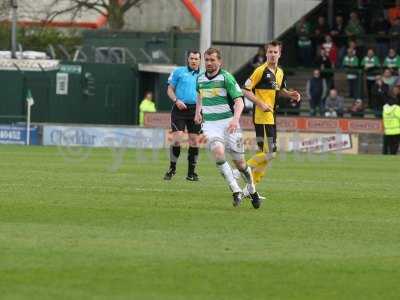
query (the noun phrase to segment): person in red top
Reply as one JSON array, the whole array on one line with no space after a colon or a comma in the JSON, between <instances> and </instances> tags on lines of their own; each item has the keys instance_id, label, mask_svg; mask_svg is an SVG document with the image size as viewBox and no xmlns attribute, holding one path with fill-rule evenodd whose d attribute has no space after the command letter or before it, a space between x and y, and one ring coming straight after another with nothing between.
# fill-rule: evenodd
<instances>
[{"instance_id":1,"label":"person in red top","mask_svg":"<svg viewBox=\"0 0 400 300\"><path fill-rule=\"evenodd\" d=\"M396 18L400 18L400 0L396 0L396 5L388 10L388 18L391 24L394 25Z\"/></svg>"},{"instance_id":2,"label":"person in red top","mask_svg":"<svg viewBox=\"0 0 400 300\"><path fill-rule=\"evenodd\" d=\"M324 39L325 37L324 43L321 44L321 48L325 50L325 52L329 58L330 62L331 60L332 67L334 67L336 63L337 55L337 48L330 35L325 35Z\"/></svg>"}]
</instances>

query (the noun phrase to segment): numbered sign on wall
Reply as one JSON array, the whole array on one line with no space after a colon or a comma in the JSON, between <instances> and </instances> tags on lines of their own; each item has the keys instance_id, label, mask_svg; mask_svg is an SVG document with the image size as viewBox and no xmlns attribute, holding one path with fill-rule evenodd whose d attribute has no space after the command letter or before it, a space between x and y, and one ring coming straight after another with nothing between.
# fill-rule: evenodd
<instances>
[{"instance_id":1,"label":"numbered sign on wall","mask_svg":"<svg viewBox=\"0 0 400 300\"><path fill-rule=\"evenodd\" d=\"M69 75L66 73L57 73L56 80L56 94L59 95L68 95L68 83Z\"/></svg>"}]
</instances>

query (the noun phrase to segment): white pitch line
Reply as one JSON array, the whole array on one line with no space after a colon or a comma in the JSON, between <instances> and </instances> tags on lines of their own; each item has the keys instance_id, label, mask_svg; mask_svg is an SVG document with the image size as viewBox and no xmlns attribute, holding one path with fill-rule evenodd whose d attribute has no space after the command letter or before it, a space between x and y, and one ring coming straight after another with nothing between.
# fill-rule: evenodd
<instances>
[{"instance_id":1,"label":"white pitch line","mask_svg":"<svg viewBox=\"0 0 400 300\"><path fill-rule=\"evenodd\" d=\"M135 188L135 191L153 192L190 192L193 190L187 189L168 189L150 188Z\"/></svg>"}]
</instances>

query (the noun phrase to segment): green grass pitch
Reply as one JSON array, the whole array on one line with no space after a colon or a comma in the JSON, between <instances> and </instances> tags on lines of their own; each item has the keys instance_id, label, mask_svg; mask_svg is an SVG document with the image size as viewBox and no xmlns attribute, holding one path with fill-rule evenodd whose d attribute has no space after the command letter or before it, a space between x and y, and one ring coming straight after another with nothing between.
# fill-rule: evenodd
<instances>
[{"instance_id":1,"label":"green grass pitch","mask_svg":"<svg viewBox=\"0 0 400 300\"><path fill-rule=\"evenodd\" d=\"M201 153L198 171L202 181L195 183L184 180L187 163L186 151L182 151L176 177L169 183L161 179L168 166L167 151L151 152L131 150L120 152L104 149L67 153L55 147L0 146L0 299L284 299L400 299L400 157L364 155L354 156L282 155L276 159L259 189L267 199L259 210L253 210L248 200L236 209L231 206L231 195L205 151Z\"/></svg>"}]
</instances>

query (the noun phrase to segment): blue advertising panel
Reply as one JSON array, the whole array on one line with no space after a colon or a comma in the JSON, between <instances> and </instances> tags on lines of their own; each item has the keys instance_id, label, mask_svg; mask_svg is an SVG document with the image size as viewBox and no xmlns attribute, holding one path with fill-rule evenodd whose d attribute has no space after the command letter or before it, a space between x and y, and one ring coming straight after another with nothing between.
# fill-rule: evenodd
<instances>
[{"instance_id":1,"label":"blue advertising panel","mask_svg":"<svg viewBox=\"0 0 400 300\"><path fill-rule=\"evenodd\" d=\"M26 127L20 126L0 125L0 144L19 144L23 145L26 144L26 134L27 132ZM38 128L36 127L31 127L30 130L30 144L37 145L38 143Z\"/></svg>"}]
</instances>

